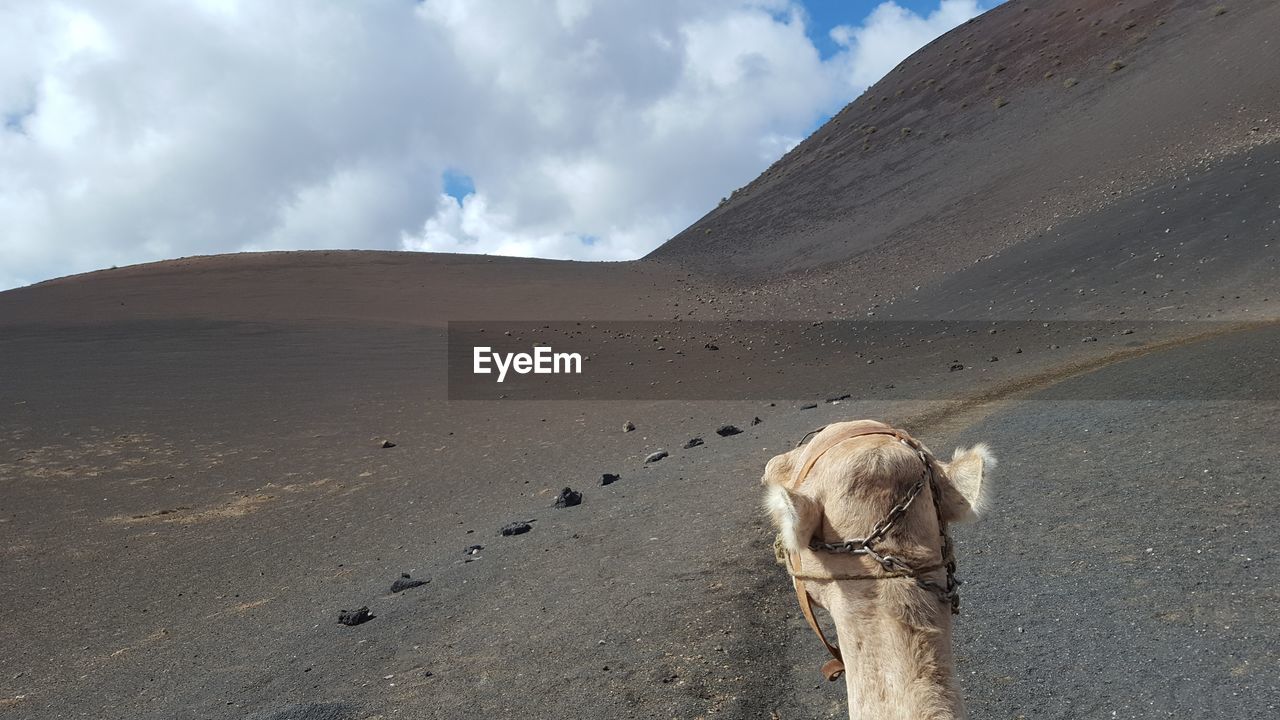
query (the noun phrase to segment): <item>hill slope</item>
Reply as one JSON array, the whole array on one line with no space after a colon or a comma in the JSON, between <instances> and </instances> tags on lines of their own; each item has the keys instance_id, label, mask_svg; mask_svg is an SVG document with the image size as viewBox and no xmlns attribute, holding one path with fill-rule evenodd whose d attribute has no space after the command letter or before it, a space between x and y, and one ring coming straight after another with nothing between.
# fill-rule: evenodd
<instances>
[{"instance_id":1,"label":"hill slope","mask_svg":"<svg viewBox=\"0 0 1280 720\"><path fill-rule=\"evenodd\" d=\"M1015 0L984 14L922 48L751 183L649 256L712 274L745 275L765 279L797 273L840 285L840 296L862 303L896 297L986 256L1048 233L1067 218L1098 212L1156 184L1192 174L1206 161L1225 160L1280 136L1280 49L1271 33L1280 23L1280 6L1264 0L1235 2L1219 15L1218 4L1183 0L1024 2Z\"/></svg>"}]
</instances>

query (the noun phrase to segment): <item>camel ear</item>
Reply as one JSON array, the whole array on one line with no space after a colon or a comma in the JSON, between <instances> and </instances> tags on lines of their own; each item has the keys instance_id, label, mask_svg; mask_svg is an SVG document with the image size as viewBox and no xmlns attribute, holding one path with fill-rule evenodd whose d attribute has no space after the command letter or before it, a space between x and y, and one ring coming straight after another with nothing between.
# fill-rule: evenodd
<instances>
[{"instance_id":1,"label":"camel ear","mask_svg":"<svg viewBox=\"0 0 1280 720\"><path fill-rule=\"evenodd\" d=\"M950 463L939 463L948 482L940 484L942 515L947 522L967 522L975 520L984 511L989 493L987 474L996 466L996 459L985 444L980 443L967 450L957 448Z\"/></svg>"},{"instance_id":2,"label":"camel ear","mask_svg":"<svg viewBox=\"0 0 1280 720\"><path fill-rule=\"evenodd\" d=\"M793 472L793 461L796 450L773 457L767 467L761 481L766 487L765 507L779 531L784 548L793 553L808 547L810 540L820 521L822 512L819 503L808 497L787 488Z\"/></svg>"},{"instance_id":3,"label":"camel ear","mask_svg":"<svg viewBox=\"0 0 1280 720\"><path fill-rule=\"evenodd\" d=\"M807 549L821 519L822 511L820 505L814 500L804 495L793 492L780 485L769 485L766 492L765 506L779 532L783 547L790 552L798 552L803 549Z\"/></svg>"},{"instance_id":4,"label":"camel ear","mask_svg":"<svg viewBox=\"0 0 1280 720\"><path fill-rule=\"evenodd\" d=\"M784 486L788 485L794 470L793 460L797 450L793 450L774 456L767 464L760 482L766 486L777 485Z\"/></svg>"}]
</instances>

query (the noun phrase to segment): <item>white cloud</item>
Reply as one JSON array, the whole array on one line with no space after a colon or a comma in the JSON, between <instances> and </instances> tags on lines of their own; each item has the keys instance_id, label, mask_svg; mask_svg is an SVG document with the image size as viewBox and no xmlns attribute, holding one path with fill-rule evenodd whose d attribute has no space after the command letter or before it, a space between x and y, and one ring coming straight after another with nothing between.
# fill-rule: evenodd
<instances>
[{"instance_id":1,"label":"white cloud","mask_svg":"<svg viewBox=\"0 0 1280 720\"><path fill-rule=\"evenodd\" d=\"M858 27L838 29L833 36L845 51L824 61L806 35L802 8L786 0L555 0L521 3L443 0L342 3L290 0L265 3L230 0L64 0L0 5L0 288L98 267L200 253L316 247L404 248L591 259L631 259L652 249L755 175L837 108L920 44L979 11L973 0L943 0L939 11L922 18L887 2ZM441 175L452 167L473 177L477 192L460 202L443 194Z\"/></svg>"},{"instance_id":2,"label":"white cloud","mask_svg":"<svg viewBox=\"0 0 1280 720\"><path fill-rule=\"evenodd\" d=\"M938 8L926 16L918 15L892 2L879 4L858 26L840 25L830 31L831 38L846 51L840 59L845 66L847 80L854 87L864 88L874 83L913 52L952 28L977 15L984 9L977 0L941 0Z\"/></svg>"}]
</instances>

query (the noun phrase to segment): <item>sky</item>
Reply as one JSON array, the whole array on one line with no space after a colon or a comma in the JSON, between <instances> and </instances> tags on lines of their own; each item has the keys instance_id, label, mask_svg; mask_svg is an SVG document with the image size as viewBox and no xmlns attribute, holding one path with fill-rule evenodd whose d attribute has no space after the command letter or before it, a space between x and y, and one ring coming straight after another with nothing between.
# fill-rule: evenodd
<instances>
[{"instance_id":1,"label":"sky","mask_svg":"<svg viewBox=\"0 0 1280 720\"><path fill-rule=\"evenodd\" d=\"M716 206L718 200L749 181L908 55L940 34L996 4L996 0L419 0L272 0L0 0L0 290L88 270L184 256L241 251L350 248L480 253L585 260L639 258Z\"/></svg>"}]
</instances>

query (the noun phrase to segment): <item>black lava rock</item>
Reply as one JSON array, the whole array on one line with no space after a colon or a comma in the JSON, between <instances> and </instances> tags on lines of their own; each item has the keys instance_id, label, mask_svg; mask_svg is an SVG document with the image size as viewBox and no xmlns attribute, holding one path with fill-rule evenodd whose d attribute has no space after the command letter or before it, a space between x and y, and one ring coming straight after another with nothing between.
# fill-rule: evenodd
<instances>
[{"instance_id":1,"label":"black lava rock","mask_svg":"<svg viewBox=\"0 0 1280 720\"><path fill-rule=\"evenodd\" d=\"M619 475L610 473L603 473L600 482L600 486L606 486L618 481L621 477Z\"/></svg>"},{"instance_id":2,"label":"black lava rock","mask_svg":"<svg viewBox=\"0 0 1280 720\"><path fill-rule=\"evenodd\" d=\"M701 437L694 437L687 441L683 446L684 449L689 449L703 445L705 443Z\"/></svg>"},{"instance_id":3,"label":"black lava rock","mask_svg":"<svg viewBox=\"0 0 1280 720\"><path fill-rule=\"evenodd\" d=\"M733 425L724 425L716 430L717 435L723 437L727 437L739 434L743 431Z\"/></svg>"},{"instance_id":4,"label":"black lava rock","mask_svg":"<svg viewBox=\"0 0 1280 720\"><path fill-rule=\"evenodd\" d=\"M523 534L532 530L532 526L529 522L521 521L517 521L508 524L501 528L500 535L505 536L514 536Z\"/></svg>"},{"instance_id":5,"label":"black lava rock","mask_svg":"<svg viewBox=\"0 0 1280 720\"><path fill-rule=\"evenodd\" d=\"M354 611L342 610L339 615L338 622L343 625L354 626L361 624L375 618L367 606L363 606Z\"/></svg>"},{"instance_id":6,"label":"black lava rock","mask_svg":"<svg viewBox=\"0 0 1280 720\"><path fill-rule=\"evenodd\" d=\"M566 486L556 498L552 507L559 508L566 508L576 506L581 504L583 497L582 493L574 490Z\"/></svg>"},{"instance_id":7,"label":"black lava rock","mask_svg":"<svg viewBox=\"0 0 1280 720\"><path fill-rule=\"evenodd\" d=\"M390 590L393 593L398 593L405 590L421 586L426 584L430 581L425 580L411 579L406 573L400 578L396 579L393 583Z\"/></svg>"}]
</instances>

